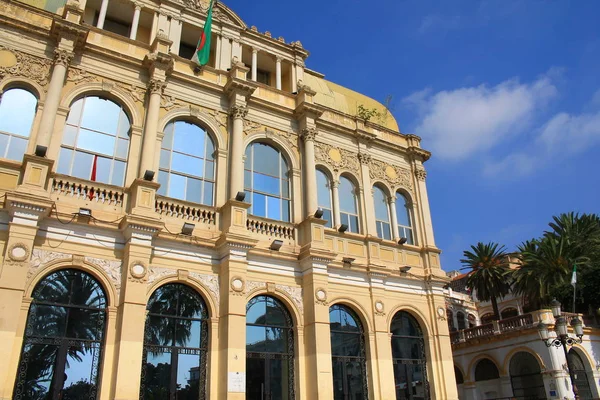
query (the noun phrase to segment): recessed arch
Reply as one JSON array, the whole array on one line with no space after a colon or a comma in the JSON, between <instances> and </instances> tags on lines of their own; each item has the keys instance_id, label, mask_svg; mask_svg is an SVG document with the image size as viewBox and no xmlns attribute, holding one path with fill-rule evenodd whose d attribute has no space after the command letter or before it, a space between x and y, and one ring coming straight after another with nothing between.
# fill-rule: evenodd
<instances>
[{"instance_id":1,"label":"recessed arch","mask_svg":"<svg viewBox=\"0 0 600 400\"><path fill-rule=\"evenodd\" d=\"M431 327L424 313L418 308L412 305L404 304L400 304L391 308L387 318L387 323L388 331L390 330L393 318L396 313L403 311L410 313L417 321L423 333L425 340L429 341L432 336L432 332Z\"/></svg>"},{"instance_id":2,"label":"recessed arch","mask_svg":"<svg viewBox=\"0 0 600 400\"><path fill-rule=\"evenodd\" d=\"M246 297L248 301L257 296L264 295L273 297L280 301L284 304L291 316L293 323L295 327L299 327L303 326L303 316L301 311L296 303L288 293L282 290L276 289L273 291L269 291L266 287L254 289L248 292Z\"/></svg>"},{"instance_id":3,"label":"recessed arch","mask_svg":"<svg viewBox=\"0 0 600 400\"><path fill-rule=\"evenodd\" d=\"M1 93L0 100L0 158L4 158L18 162L22 161L25 154L30 147L30 141L34 133L35 122L38 109L39 98L34 91L27 85L22 83L8 88Z\"/></svg>"},{"instance_id":4,"label":"recessed arch","mask_svg":"<svg viewBox=\"0 0 600 400\"><path fill-rule=\"evenodd\" d=\"M518 351L512 355L509 364L509 372L514 398L544 398L546 394L545 387L542 375L541 365L531 351Z\"/></svg>"},{"instance_id":5,"label":"recessed arch","mask_svg":"<svg viewBox=\"0 0 600 400\"><path fill-rule=\"evenodd\" d=\"M504 370L501 370L501 367L495 359L490 355L486 353L482 353L473 358L469 364L467 368L468 374L467 372L468 379L475 382L475 368L479 361L484 360L482 359L487 359L493 363L498 371L500 375L504 375Z\"/></svg>"},{"instance_id":6,"label":"recessed arch","mask_svg":"<svg viewBox=\"0 0 600 400\"><path fill-rule=\"evenodd\" d=\"M350 307L355 313L358 317L361 323L365 329L365 333L371 332L373 330L372 325L370 321L370 315L368 311L358 302L348 297L341 296L332 299L329 303L330 307L337 304L341 304Z\"/></svg>"},{"instance_id":7,"label":"recessed arch","mask_svg":"<svg viewBox=\"0 0 600 400\"><path fill-rule=\"evenodd\" d=\"M455 379L457 385L464 384L464 374L461 368L456 364L454 364Z\"/></svg>"},{"instance_id":8,"label":"recessed arch","mask_svg":"<svg viewBox=\"0 0 600 400\"><path fill-rule=\"evenodd\" d=\"M207 307L209 318L218 318L219 315L218 310L218 304L219 300L204 283L193 277L187 277L187 279L182 279L177 275L177 271L173 270L173 275L169 275L158 279L148 286L146 294L146 303L147 303L155 291L162 286L173 283L183 284L198 292L203 299Z\"/></svg>"},{"instance_id":9,"label":"recessed arch","mask_svg":"<svg viewBox=\"0 0 600 400\"><path fill-rule=\"evenodd\" d=\"M372 182L373 189L374 188L378 188L382 190L384 195L388 198L392 197L390 196L392 192L388 184L381 180L376 180Z\"/></svg>"},{"instance_id":10,"label":"recessed arch","mask_svg":"<svg viewBox=\"0 0 600 400\"><path fill-rule=\"evenodd\" d=\"M501 372L504 374L510 373L509 372L510 361L515 354L519 352L528 352L536 359L542 370L546 369L545 363L539 354L535 352L532 352L530 348L523 346L519 346L510 350L504 358L503 362L501 366L502 368Z\"/></svg>"},{"instance_id":11,"label":"recessed arch","mask_svg":"<svg viewBox=\"0 0 600 400\"><path fill-rule=\"evenodd\" d=\"M191 123L196 124L205 130L211 137L215 143L217 149L225 150L226 146L226 143L223 137L220 127L220 123L216 120L214 116L204 111L192 111L190 106L186 108L179 108L170 111L161 118L158 125L158 129L160 132L164 132L166 126L171 122L179 120L184 120Z\"/></svg>"},{"instance_id":12,"label":"recessed arch","mask_svg":"<svg viewBox=\"0 0 600 400\"><path fill-rule=\"evenodd\" d=\"M44 102L46 94L45 90L36 82L26 77L9 76L4 79L0 82L0 93L4 92L8 90L16 88L20 88L31 92L38 100L38 104Z\"/></svg>"},{"instance_id":13,"label":"recessed arch","mask_svg":"<svg viewBox=\"0 0 600 400\"><path fill-rule=\"evenodd\" d=\"M293 146L288 142L272 131L268 130L266 131L253 133L246 136L244 143L244 150L246 150L248 146L256 142L270 145L280 151L286 161L290 167L290 170L296 170L300 168L299 161L296 156Z\"/></svg>"},{"instance_id":14,"label":"recessed arch","mask_svg":"<svg viewBox=\"0 0 600 400\"><path fill-rule=\"evenodd\" d=\"M575 384L578 389L579 395L581 399L595 398L593 392L595 386L594 369L593 364L591 364L584 348L580 346L573 346L568 350L569 363L575 379Z\"/></svg>"}]
</instances>

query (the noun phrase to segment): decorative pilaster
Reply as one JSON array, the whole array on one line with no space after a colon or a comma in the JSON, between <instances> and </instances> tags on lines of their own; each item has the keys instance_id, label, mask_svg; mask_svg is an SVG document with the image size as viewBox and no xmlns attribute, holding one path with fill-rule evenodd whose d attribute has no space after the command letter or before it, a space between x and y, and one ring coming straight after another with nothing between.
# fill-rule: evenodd
<instances>
[{"instance_id":1,"label":"decorative pilaster","mask_svg":"<svg viewBox=\"0 0 600 400\"><path fill-rule=\"evenodd\" d=\"M317 128L304 128L301 133L300 137L304 143L304 163L303 161L305 182L304 183L305 216L313 215L318 208L317 195L316 170L315 159L315 138L317 134Z\"/></svg>"},{"instance_id":2,"label":"decorative pilaster","mask_svg":"<svg viewBox=\"0 0 600 400\"><path fill-rule=\"evenodd\" d=\"M166 87L166 83L158 79L151 79L148 83L147 89L149 94L148 106L146 112L146 119L144 127L141 158L139 176L143 176L146 170L155 171L154 166L156 159L155 155L156 151L156 146L157 130L159 115L161 99L162 96Z\"/></svg>"},{"instance_id":3,"label":"decorative pilaster","mask_svg":"<svg viewBox=\"0 0 600 400\"><path fill-rule=\"evenodd\" d=\"M333 212L333 227L336 228L341 224L340 208L339 195L339 186L340 182L337 180L332 180L331 183L332 190Z\"/></svg>"},{"instance_id":4,"label":"decorative pilaster","mask_svg":"<svg viewBox=\"0 0 600 400\"><path fill-rule=\"evenodd\" d=\"M229 191L229 198L234 198L237 193L244 190L244 185L243 181L244 177L244 162L243 158L244 154L243 140L244 142L243 134L244 118L247 116L248 110L246 106L234 105L230 109L230 115L232 119L231 144L231 152L230 156L231 160L230 168Z\"/></svg>"},{"instance_id":5,"label":"decorative pilaster","mask_svg":"<svg viewBox=\"0 0 600 400\"><path fill-rule=\"evenodd\" d=\"M136 2L135 4L134 2L134 12L131 30L130 35L130 39L135 40L136 40L138 27L139 26L139 22L142 6L141 4Z\"/></svg>"},{"instance_id":6,"label":"decorative pilaster","mask_svg":"<svg viewBox=\"0 0 600 400\"><path fill-rule=\"evenodd\" d=\"M276 89L281 90L282 88L282 71L281 66L282 58L278 56L276 56Z\"/></svg>"},{"instance_id":7,"label":"decorative pilaster","mask_svg":"<svg viewBox=\"0 0 600 400\"><path fill-rule=\"evenodd\" d=\"M362 190L361 194L362 198L363 209L361 214L363 217L363 226L365 231L363 233L376 236L376 229L374 205L373 201L370 171L371 155L364 152L358 152L358 158L361 165Z\"/></svg>"},{"instance_id":8,"label":"decorative pilaster","mask_svg":"<svg viewBox=\"0 0 600 400\"><path fill-rule=\"evenodd\" d=\"M252 56L251 75L251 80L255 82L257 81L257 63L258 49L256 48L252 48Z\"/></svg>"},{"instance_id":9,"label":"decorative pilaster","mask_svg":"<svg viewBox=\"0 0 600 400\"><path fill-rule=\"evenodd\" d=\"M388 200L389 207L391 218L392 236L395 241L398 241L400 237L398 229L398 223L396 207L396 199L395 195L392 195Z\"/></svg>"}]
</instances>

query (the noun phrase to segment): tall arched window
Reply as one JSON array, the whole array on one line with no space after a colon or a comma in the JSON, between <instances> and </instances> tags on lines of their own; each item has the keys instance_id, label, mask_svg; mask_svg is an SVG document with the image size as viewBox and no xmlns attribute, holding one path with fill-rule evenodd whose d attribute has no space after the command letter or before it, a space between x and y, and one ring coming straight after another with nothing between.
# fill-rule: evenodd
<instances>
[{"instance_id":1,"label":"tall arched window","mask_svg":"<svg viewBox=\"0 0 600 400\"><path fill-rule=\"evenodd\" d=\"M295 399L294 354L294 335L292 319L286 307L278 300L272 297L263 295L252 298L247 304L246 321L246 399L253 400L273 399L290 400Z\"/></svg>"},{"instance_id":2,"label":"tall arched window","mask_svg":"<svg viewBox=\"0 0 600 400\"><path fill-rule=\"evenodd\" d=\"M152 400L157 399L205 399L206 374L208 341L208 313L206 305L199 293L187 286L176 282L159 287L153 294L148 302L143 355L140 399Z\"/></svg>"},{"instance_id":3,"label":"tall arched window","mask_svg":"<svg viewBox=\"0 0 600 400\"><path fill-rule=\"evenodd\" d=\"M21 162L26 151L36 111L37 103L37 99L32 93L23 89L16 88L5 91L0 97L0 157Z\"/></svg>"},{"instance_id":4,"label":"tall arched window","mask_svg":"<svg viewBox=\"0 0 600 400\"><path fill-rule=\"evenodd\" d=\"M290 187L288 166L286 160L278 149L260 142L254 142L247 147L245 157L245 189L250 195L251 208L249 212L253 215L288 222L290 221Z\"/></svg>"},{"instance_id":5,"label":"tall arched window","mask_svg":"<svg viewBox=\"0 0 600 400\"><path fill-rule=\"evenodd\" d=\"M391 233L389 212L389 208L386 196L381 188L374 186L373 189L373 194L375 214L377 234L379 238L391 240Z\"/></svg>"},{"instance_id":6,"label":"tall arched window","mask_svg":"<svg viewBox=\"0 0 600 400\"><path fill-rule=\"evenodd\" d=\"M398 192L396 194L396 201L395 203L398 229L398 233L401 237L405 237L407 240L407 244L413 245L415 244L413 232L411 214L408 201L405 196Z\"/></svg>"},{"instance_id":7,"label":"tall arched window","mask_svg":"<svg viewBox=\"0 0 600 400\"><path fill-rule=\"evenodd\" d=\"M98 388L98 374L104 338L107 302L105 293L99 282L87 273L72 269L66 269L51 273L40 282L33 291L33 299L29 312L14 395L14 399L43 399L54 400L84 398L96 400Z\"/></svg>"},{"instance_id":8,"label":"tall arched window","mask_svg":"<svg viewBox=\"0 0 600 400\"><path fill-rule=\"evenodd\" d=\"M589 399L594 398L591 388L591 384L594 384L593 372L590 367L587 369L583 359L573 347L568 351L569 362L573 373L575 384L578 390L578 394L581 399Z\"/></svg>"},{"instance_id":9,"label":"tall arched window","mask_svg":"<svg viewBox=\"0 0 600 400\"><path fill-rule=\"evenodd\" d=\"M420 327L415 318L405 311L400 311L395 314L391 324L392 342L392 353L394 368L394 373L396 392L396 399L407 399L414 400L429 399L429 387L427 375L424 337Z\"/></svg>"},{"instance_id":10,"label":"tall arched window","mask_svg":"<svg viewBox=\"0 0 600 400\"><path fill-rule=\"evenodd\" d=\"M359 399L368 399L368 392L366 368L365 340L363 327L358 317L349 307L342 305L333 305L329 309L332 359L334 400Z\"/></svg>"},{"instance_id":11,"label":"tall arched window","mask_svg":"<svg viewBox=\"0 0 600 400\"><path fill-rule=\"evenodd\" d=\"M456 314L458 329L461 330L466 329L466 324L465 315L463 312L459 311Z\"/></svg>"},{"instance_id":12,"label":"tall arched window","mask_svg":"<svg viewBox=\"0 0 600 400\"><path fill-rule=\"evenodd\" d=\"M187 201L209 205L213 205L215 178L214 144L208 133L197 125L184 121L171 122L165 127L160 156L158 181L161 185L157 194Z\"/></svg>"},{"instance_id":13,"label":"tall arched window","mask_svg":"<svg viewBox=\"0 0 600 400\"><path fill-rule=\"evenodd\" d=\"M317 169L316 171L317 181L317 190L318 206L323 212L323 219L327 222L325 226L330 228L333 227L332 200L332 191L331 182L328 176L321 170Z\"/></svg>"},{"instance_id":14,"label":"tall arched window","mask_svg":"<svg viewBox=\"0 0 600 400\"><path fill-rule=\"evenodd\" d=\"M483 381L497 379L499 378L499 373L498 369L494 363L494 362L487 358L483 358L476 364L475 371L475 381Z\"/></svg>"},{"instance_id":15,"label":"tall arched window","mask_svg":"<svg viewBox=\"0 0 600 400\"><path fill-rule=\"evenodd\" d=\"M513 396L518 399L546 399L546 394L541 369L537 360L531 353L525 352L517 352L511 359L509 369L513 391ZM581 397L582 399L589 397Z\"/></svg>"},{"instance_id":16,"label":"tall arched window","mask_svg":"<svg viewBox=\"0 0 600 400\"><path fill-rule=\"evenodd\" d=\"M72 104L65 127L58 162L57 172L87 180L94 178L92 172L95 163L95 181L120 186L124 185L125 176L129 146L130 120L121 106L109 100L94 96L90 96L79 99Z\"/></svg>"},{"instance_id":17,"label":"tall arched window","mask_svg":"<svg viewBox=\"0 0 600 400\"><path fill-rule=\"evenodd\" d=\"M340 223L348 226L348 232L356 233L360 233L360 229L358 207L358 195L354 184L348 179L342 176L340 177L339 192L340 214Z\"/></svg>"}]
</instances>

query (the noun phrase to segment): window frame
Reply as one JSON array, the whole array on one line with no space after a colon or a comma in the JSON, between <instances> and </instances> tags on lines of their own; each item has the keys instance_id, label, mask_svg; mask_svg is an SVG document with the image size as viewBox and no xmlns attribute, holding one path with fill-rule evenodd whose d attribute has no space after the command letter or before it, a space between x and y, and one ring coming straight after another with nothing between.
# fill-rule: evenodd
<instances>
[{"instance_id":1,"label":"window frame","mask_svg":"<svg viewBox=\"0 0 600 400\"><path fill-rule=\"evenodd\" d=\"M396 222L399 236L407 238L406 244L411 245L416 245L414 225L414 219L412 214L412 210L410 199L405 195L398 190L395 195L395 199L396 215L397 220ZM400 224L400 211L404 211L407 216L409 224L408 226ZM404 209L399 209L400 202L402 202Z\"/></svg>"},{"instance_id":2,"label":"window frame","mask_svg":"<svg viewBox=\"0 0 600 400\"><path fill-rule=\"evenodd\" d=\"M377 237L384 240L393 240L393 233L391 227L391 218L389 206L389 198L386 193L384 189L377 185L373 185L373 194L374 214L376 225ZM387 215L387 219L383 220L378 218L378 206L384 208ZM375 201L376 199L376 192L382 193L383 201L383 207L380 201L378 205ZM385 236L384 228L387 228L388 237ZM380 211L383 209L379 209Z\"/></svg>"},{"instance_id":3,"label":"window frame","mask_svg":"<svg viewBox=\"0 0 600 400\"><path fill-rule=\"evenodd\" d=\"M334 216L333 191L333 182L331 178L327 172L320 167L316 167L317 179L317 207L324 211L323 218L326 222L325 227L330 228L334 228ZM329 201L330 207L322 206L324 205L319 204L320 191L322 191L327 189L327 193L329 197ZM319 180L318 175L320 173L323 175L326 181L325 183L325 187L321 187L319 184ZM326 220L325 215L326 215L325 211L329 211L330 218Z\"/></svg>"},{"instance_id":4,"label":"window frame","mask_svg":"<svg viewBox=\"0 0 600 400\"><path fill-rule=\"evenodd\" d=\"M35 99L35 103L31 120L31 125L26 136L13 132L0 130L0 135L8 137L6 147L2 154L0 154L0 158L16 161L21 161L24 155L27 153L31 137L36 120L39 103L39 96L33 91L25 87L19 85L11 86L3 89L0 98L0 110L2 107L3 99L5 98L6 94L13 90L26 92ZM23 154L20 159L10 158L8 157L10 148L14 138L25 140L25 148Z\"/></svg>"},{"instance_id":5,"label":"window frame","mask_svg":"<svg viewBox=\"0 0 600 400\"><path fill-rule=\"evenodd\" d=\"M350 194L353 196L356 210L356 214L342 210L341 200L339 206L340 224L345 224L348 228L346 232L358 234L361 234L362 230L361 212L359 196L360 192L358 186L354 183L352 179L344 175L339 176L338 197L341 198L345 195L341 192L342 184L342 179L346 180L350 185L352 189ZM357 229L356 233L352 228L350 221L352 217L355 217L357 222Z\"/></svg>"}]
</instances>

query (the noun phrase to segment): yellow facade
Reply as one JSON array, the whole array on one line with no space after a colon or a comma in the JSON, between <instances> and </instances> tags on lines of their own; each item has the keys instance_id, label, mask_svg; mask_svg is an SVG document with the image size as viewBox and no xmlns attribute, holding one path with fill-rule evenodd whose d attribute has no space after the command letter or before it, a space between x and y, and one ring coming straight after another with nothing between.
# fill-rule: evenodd
<instances>
[{"instance_id":1,"label":"yellow facade","mask_svg":"<svg viewBox=\"0 0 600 400\"><path fill-rule=\"evenodd\" d=\"M448 281L439 264L439 251L434 242L423 164L429 157L417 136L400 133L393 117L376 101L327 81L303 66L308 53L299 42L288 43L247 25L219 1L213 24L216 62L199 70L173 50L180 47L179 35L191 26L203 26L206 2L157 2L125 3L109 0L107 22L118 7L142 11L135 40L95 26L86 16L103 14L100 3L69 1L55 13L51 6L2 0L0 10L3 25L0 37L0 92L21 87L36 96L37 105L24 157L19 161L0 158L0 360L0 399L24 398L14 393L34 288L50 273L68 268L85 271L98 281L107 295L107 316L98 373L98 399L139 399L147 302L157 288L169 283L183 283L200 293L208 310L208 346L206 362L206 399L246 399L234 376L246 377L246 306L257 295L270 295L284 304L293 319L293 397L300 399L334 399L329 307L341 303L356 312L364 331L368 399L395 399L396 395L392 357L390 325L397 311L407 311L417 320L424 335L427 377L431 399L457 399L443 288ZM120 105L131 123L123 186L58 173L58 167L67 119L74 103L85 96L98 96ZM177 119L202 126L214 143L215 187L211 206L157 194L160 184L143 178L146 171L157 171L166 127ZM256 141L274 147L287 162L290 193L289 222L252 215L249 202L234 199L244 189L244 150ZM359 233L340 232L339 199L333 197L334 227L313 216L318 207L315 168L325 172L334 183L344 176L357 187ZM401 234L392 216L390 239L378 238L372 187L376 186L388 196L390 217L395 214L394 201L397 192L407 198L415 244L397 244ZM270 73L270 84L251 79L257 71L243 61L257 49L254 64ZM357 116L358 105L378 111L378 118L364 120ZM192 234L181 234L184 222L194 224ZM278 250L271 248L275 239L283 242ZM91 217L79 213L82 208L91 210Z\"/></svg>"}]
</instances>

